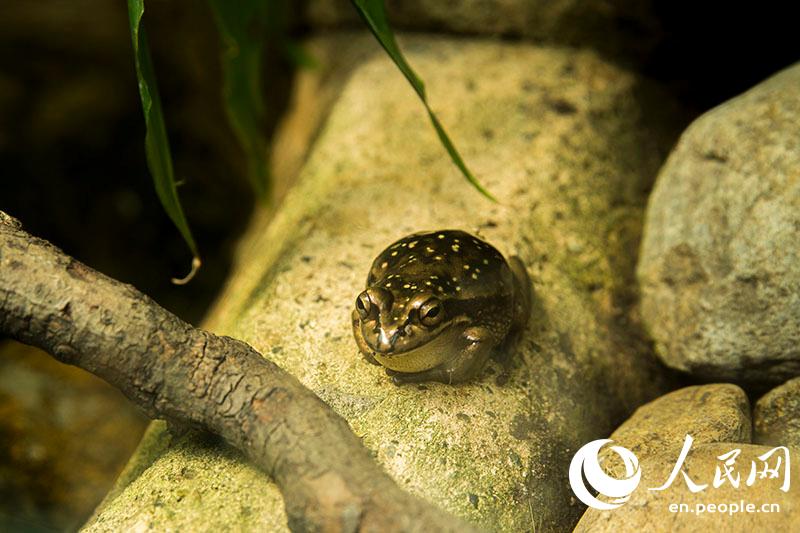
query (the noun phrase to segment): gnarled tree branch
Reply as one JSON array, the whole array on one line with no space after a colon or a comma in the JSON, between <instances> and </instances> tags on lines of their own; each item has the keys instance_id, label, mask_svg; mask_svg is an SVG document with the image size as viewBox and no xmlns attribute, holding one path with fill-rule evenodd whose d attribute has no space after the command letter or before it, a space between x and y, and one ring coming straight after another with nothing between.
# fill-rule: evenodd
<instances>
[{"instance_id":1,"label":"gnarled tree branch","mask_svg":"<svg viewBox=\"0 0 800 533\"><path fill-rule=\"evenodd\" d=\"M218 434L271 475L282 491L291 530L313 531L469 531L470 526L400 489L370 456L346 422L301 383L243 342L197 329L177 318L131 286L109 278L69 257L54 246L23 231L18 222L0 211L0 332L44 349L61 361L81 367L109 382L152 416Z\"/></svg>"}]
</instances>

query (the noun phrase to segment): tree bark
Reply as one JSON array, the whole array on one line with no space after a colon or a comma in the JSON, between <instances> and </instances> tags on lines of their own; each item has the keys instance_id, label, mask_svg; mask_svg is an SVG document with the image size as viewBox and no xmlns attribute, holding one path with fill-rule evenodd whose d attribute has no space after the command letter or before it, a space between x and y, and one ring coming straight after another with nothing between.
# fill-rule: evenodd
<instances>
[{"instance_id":1,"label":"tree bark","mask_svg":"<svg viewBox=\"0 0 800 533\"><path fill-rule=\"evenodd\" d=\"M345 421L300 382L241 341L203 331L184 322L132 287L95 271L48 243L23 231L19 222L0 211L0 333L42 348L62 362L78 366L110 382L152 417L215 433L240 450L274 479L283 494L290 529L299 531L471 531L469 525L399 488L371 457Z\"/></svg>"}]
</instances>

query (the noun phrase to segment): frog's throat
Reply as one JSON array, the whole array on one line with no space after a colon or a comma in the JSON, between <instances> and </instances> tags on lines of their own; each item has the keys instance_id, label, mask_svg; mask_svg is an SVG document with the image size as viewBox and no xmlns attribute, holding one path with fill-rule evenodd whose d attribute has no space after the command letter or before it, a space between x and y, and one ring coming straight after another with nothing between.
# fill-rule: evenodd
<instances>
[{"instance_id":1,"label":"frog's throat","mask_svg":"<svg viewBox=\"0 0 800 533\"><path fill-rule=\"evenodd\" d=\"M389 358L396 357L400 357L431 343L436 342L443 335L448 333L454 328L459 331L463 331L470 320L467 316L459 316L449 321L445 324L441 325L437 330L429 332L424 341L418 341L414 343L409 343L409 345L401 349L394 349L389 352L384 352L380 350L365 338L365 341L372 351L380 356Z\"/></svg>"},{"instance_id":2,"label":"frog's throat","mask_svg":"<svg viewBox=\"0 0 800 533\"><path fill-rule=\"evenodd\" d=\"M434 337L421 344L407 350L383 354L375 351L374 357L378 362L387 368L399 372L409 373L425 371L436 367L458 355L464 347L464 332L465 326L461 324L450 324Z\"/></svg>"}]
</instances>

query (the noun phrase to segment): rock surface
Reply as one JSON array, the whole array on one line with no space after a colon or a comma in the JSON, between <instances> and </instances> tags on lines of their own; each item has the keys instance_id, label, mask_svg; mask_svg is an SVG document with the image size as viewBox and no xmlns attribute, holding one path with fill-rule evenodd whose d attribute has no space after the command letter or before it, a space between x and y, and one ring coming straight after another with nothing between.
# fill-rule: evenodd
<instances>
[{"instance_id":1,"label":"rock surface","mask_svg":"<svg viewBox=\"0 0 800 533\"><path fill-rule=\"evenodd\" d=\"M800 63L776 75L742 95L705 114L686 130L661 172L649 201L638 273L641 285L643 317L656 342L658 355L667 365L709 379L729 381L780 383L800 373L800 176L800 146L796 130L800 119Z\"/></svg>"},{"instance_id":2,"label":"rock surface","mask_svg":"<svg viewBox=\"0 0 800 533\"><path fill-rule=\"evenodd\" d=\"M162 422L151 427L133 462L132 472L124 472L126 487L116 487L101 509L82 531L287 531L285 515L279 490L261 472L248 464L237 451L215 442L211 438L188 435L177 439L170 437Z\"/></svg>"},{"instance_id":3,"label":"rock surface","mask_svg":"<svg viewBox=\"0 0 800 533\"><path fill-rule=\"evenodd\" d=\"M754 410L754 442L761 444L776 446L780 445L791 446L800 448L800 378L795 378L770 391L757 401Z\"/></svg>"},{"instance_id":4,"label":"rock surface","mask_svg":"<svg viewBox=\"0 0 800 533\"><path fill-rule=\"evenodd\" d=\"M609 437L614 442L631 450L639 459L645 469L649 463L650 457L671 453L677 458L687 434L691 435L695 443L732 442L751 442L752 426L749 402L745 393L740 387L730 384L709 385L686 387L669 393L642 406ZM615 474L624 473L624 468L614 452L607 453L604 447L605 457L610 459L608 471Z\"/></svg>"},{"instance_id":5,"label":"rock surface","mask_svg":"<svg viewBox=\"0 0 800 533\"><path fill-rule=\"evenodd\" d=\"M633 311L634 263L647 189L671 141L669 121L647 112L654 109L674 117L669 104L630 74L606 63L592 53L489 42L414 37L403 40L411 61L427 85L432 104L478 178L501 201L492 204L470 187L445 155L417 98L383 53L356 68L336 103L302 170L300 178L269 227L257 218L241 249L234 274L208 321L209 329L245 340L296 376L347 419L391 475L406 489L491 530L563 531L572 527L581 513L566 482L570 455L584 442L608 434L622 418L669 386L637 329ZM459 228L479 233L506 254L518 254L528 267L535 294L533 315L517 350L505 364L491 362L479 380L460 386L434 384L394 387L381 370L360 359L350 330L350 312L374 256L390 242L410 232L437 228ZM276 525L282 520L280 496L267 478L226 451L213 452L190 441L178 441L164 454L144 452L134 460L141 474L103 506L89 530L154 529L180 530L191 520L209 529L246 529L254 523ZM195 474L191 480L180 474L185 467Z\"/></svg>"}]
</instances>

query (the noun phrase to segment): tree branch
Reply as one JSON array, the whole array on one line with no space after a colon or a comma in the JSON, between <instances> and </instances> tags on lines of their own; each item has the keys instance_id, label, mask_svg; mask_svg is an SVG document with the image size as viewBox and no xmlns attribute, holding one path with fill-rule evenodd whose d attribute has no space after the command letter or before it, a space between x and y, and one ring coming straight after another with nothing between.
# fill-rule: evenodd
<instances>
[{"instance_id":1,"label":"tree branch","mask_svg":"<svg viewBox=\"0 0 800 533\"><path fill-rule=\"evenodd\" d=\"M68 256L54 246L23 231L19 222L0 211L0 332L44 349L61 361L86 369L116 387L151 416L215 433L240 450L274 479L283 495L291 530L309 531L470 531L470 526L400 489L372 458L345 421L291 375L263 357L246 343L227 337L221 337L190 326L129 285L110 279Z\"/></svg>"}]
</instances>

